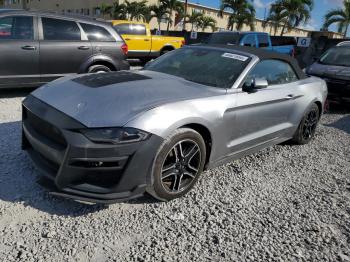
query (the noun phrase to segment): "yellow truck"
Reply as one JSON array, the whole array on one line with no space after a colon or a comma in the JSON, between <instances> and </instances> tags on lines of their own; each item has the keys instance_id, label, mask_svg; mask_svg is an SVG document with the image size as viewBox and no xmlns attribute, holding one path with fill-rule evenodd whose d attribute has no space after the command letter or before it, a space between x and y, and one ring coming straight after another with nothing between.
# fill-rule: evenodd
<instances>
[{"instance_id":1,"label":"yellow truck","mask_svg":"<svg viewBox=\"0 0 350 262\"><path fill-rule=\"evenodd\" d=\"M175 37L152 35L149 24L145 23L131 21L121 20L111 20L113 26L116 30L123 38L128 46L128 58L138 58L144 61L146 61L164 54L165 53L182 47L185 43L185 39L182 37Z\"/></svg>"}]
</instances>

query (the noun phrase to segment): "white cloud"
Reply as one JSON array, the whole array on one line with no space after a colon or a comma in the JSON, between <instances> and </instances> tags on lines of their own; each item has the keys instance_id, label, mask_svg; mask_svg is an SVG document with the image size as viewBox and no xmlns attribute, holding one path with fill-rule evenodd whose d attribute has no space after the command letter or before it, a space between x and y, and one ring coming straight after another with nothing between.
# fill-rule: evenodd
<instances>
[{"instance_id":1,"label":"white cloud","mask_svg":"<svg viewBox=\"0 0 350 262\"><path fill-rule=\"evenodd\" d=\"M341 6L343 5L343 0L323 0L324 4L326 4L332 6L338 6L336 7Z\"/></svg>"},{"instance_id":2,"label":"white cloud","mask_svg":"<svg viewBox=\"0 0 350 262\"><path fill-rule=\"evenodd\" d=\"M253 0L253 3L256 9L262 9L266 8L269 9L272 2L269 2L265 3L261 0Z\"/></svg>"},{"instance_id":3,"label":"white cloud","mask_svg":"<svg viewBox=\"0 0 350 262\"><path fill-rule=\"evenodd\" d=\"M317 31L321 28L320 27L317 22L313 19L310 19L308 23L304 25L300 26L300 28L313 31Z\"/></svg>"}]
</instances>

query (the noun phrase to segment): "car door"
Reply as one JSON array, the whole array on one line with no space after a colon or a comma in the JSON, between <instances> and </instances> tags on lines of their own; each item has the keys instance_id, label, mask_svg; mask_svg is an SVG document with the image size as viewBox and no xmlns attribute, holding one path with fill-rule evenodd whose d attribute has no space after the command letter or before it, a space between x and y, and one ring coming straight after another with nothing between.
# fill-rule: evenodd
<instances>
[{"instance_id":1,"label":"car door","mask_svg":"<svg viewBox=\"0 0 350 262\"><path fill-rule=\"evenodd\" d=\"M291 118L295 109L295 99L297 99L298 77L290 65L286 62L279 60L263 60L256 65L251 71L246 79L245 84L250 84L253 79L266 79L269 84L267 88L262 89L249 93L242 91L237 93L236 116L235 122L237 123L232 133L233 134L230 145L232 151L239 151L249 149L261 145L272 143L289 137L293 126Z\"/></svg>"},{"instance_id":2,"label":"car door","mask_svg":"<svg viewBox=\"0 0 350 262\"><path fill-rule=\"evenodd\" d=\"M151 35L147 34L146 26L142 24L126 23L124 24L119 24L115 26L117 32L121 35L128 46L129 50L129 54L132 58L132 56L138 57L141 56L148 56L152 47Z\"/></svg>"},{"instance_id":3,"label":"car door","mask_svg":"<svg viewBox=\"0 0 350 262\"><path fill-rule=\"evenodd\" d=\"M41 29L40 36L40 69L42 81L47 82L65 75L75 73L80 73L83 65L93 54L91 43L88 40L83 38L81 30L79 26L75 21L46 17L41 17L39 24Z\"/></svg>"},{"instance_id":4,"label":"car door","mask_svg":"<svg viewBox=\"0 0 350 262\"><path fill-rule=\"evenodd\" d=\"M6 16L0 17L0 87L35 85L40 81L39 62L39 45L37 39L37 31L36 29L37 21L36 17L17 15L15 16Z\"/></svg>"},{"instance_id":5,"label":"car door","mask_svg":"<svg viewBox=\"0 0 350 262\"><path fill-rule=\"evenodd\" d=\"M118 35L116 39L107 29L101 26L90 24L79 22L79 24L83 30L87 38L91 42L93 49L94 58L102 56L106 60L110 60L114 63L119 64L117 63L125 59L124 53L122 53L121 48L124 43ZM115 31L112 33L117 34Z\"/></svg>"}]
</instances>

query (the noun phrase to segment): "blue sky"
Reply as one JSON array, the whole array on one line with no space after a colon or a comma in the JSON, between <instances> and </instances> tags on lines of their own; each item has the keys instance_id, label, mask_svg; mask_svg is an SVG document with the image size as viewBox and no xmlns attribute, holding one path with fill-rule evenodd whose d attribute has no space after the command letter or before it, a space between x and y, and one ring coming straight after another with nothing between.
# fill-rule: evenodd
<instances>
[{"instance_id":1,"label":"blue sky","mask_svg":"<svg viewBox=\"0 0 350 262\"><path fill-rule=\"evenodd\" d=\"M323 23L323 19L326 12L331 9L339 7L342 7L343 0L314 0L315 5L312 14L312 18L308 24L302 27L314 30L319 30ZM274 0L254 0L254 4L256 8L257 12L257 17L262 19L264 18L265 8L268 13L270 3ZM218 8L220 4L221 0L189 0L191 2ZM330 30L336 30L336 27L332 26Z\"/></svg>"}]
</instances>

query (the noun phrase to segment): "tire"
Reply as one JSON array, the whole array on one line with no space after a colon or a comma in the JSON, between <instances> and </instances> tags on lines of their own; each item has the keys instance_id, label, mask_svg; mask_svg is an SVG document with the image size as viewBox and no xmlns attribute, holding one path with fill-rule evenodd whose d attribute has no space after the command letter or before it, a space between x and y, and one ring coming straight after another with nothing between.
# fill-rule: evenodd
<instances>
[{"instance_id":1,"label":"tire","mask_svg":"<svg viewBox=\"0 0 350 262\"><path fill-rule=\"evenodd\" d=\"M165 50L161 50L160 55L161 56L169 52L175 50L173 49L163 49Z\"/></svg>"},{"instance_id":2,"label":"tire","mask_svg":"<svg viewBox=\"0 0 350 262\"><path fill-rule=\"evenodd\" d=\"M144 65L149 62L152 58L147 58L149 57L145 58L140 58L141 63Z\"/></svg>"},{"instance_id":3,"label":"tire","mask_svg":"<svg viewBox=\"0 0 350 262\"><path fill-rule=\"evenodd\" d=\"M93 65L89 67L87 71L89 73L105 73L113 71L108 67L104 65Z\"/></svg>"},{"instance_id":4,"label":"tire","mask_svg":"<svg viewBox=\"0 0 350 262\"><path fill-rule=\"evenodd\" d=\"M201 135L197 132L188 128L182 128L177 130L165 139L159 149L153 165L153 185L147 189L147 192L156 198L162 201L169 201L183 196L191 190L198 180L204 168L206 157L206 148L205 143ZM177 153L176 157L175 149Z\"/></svg>"},{"instance_id":5,"label":"tire","mask_svg":"<svg viewBox=\"0 0 350 262\"><path fill-rule=\"evenodd\" d=\"M307 111L304 115L294 136L292 140L293 143L300 145L304 145L309 143L313 138L315 134L317 126L319 121L320 115L318 106L314 103Z\"/></svg>"}]
</instances>

